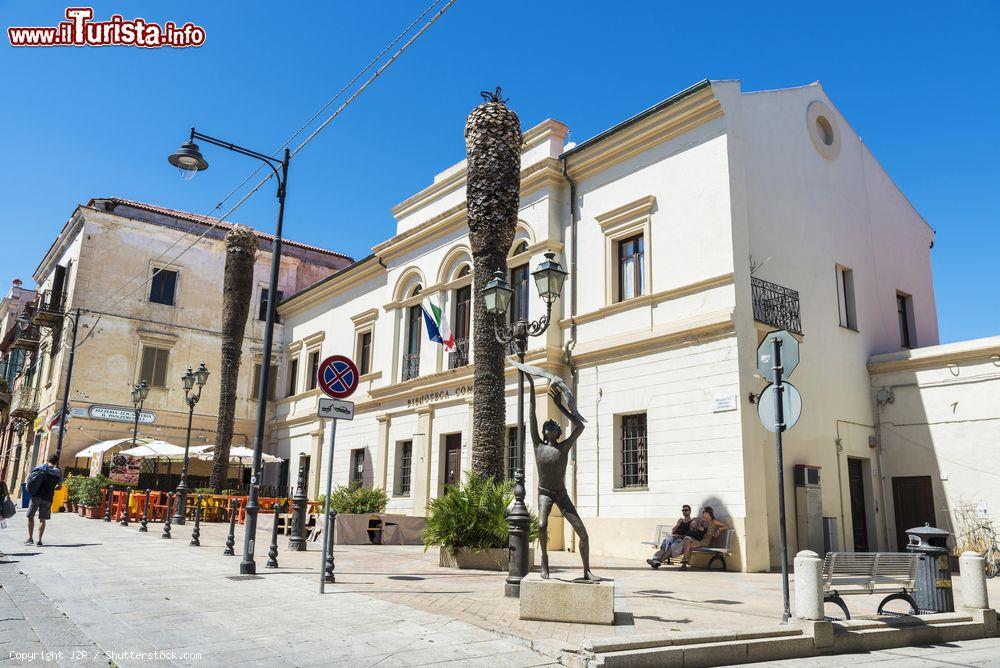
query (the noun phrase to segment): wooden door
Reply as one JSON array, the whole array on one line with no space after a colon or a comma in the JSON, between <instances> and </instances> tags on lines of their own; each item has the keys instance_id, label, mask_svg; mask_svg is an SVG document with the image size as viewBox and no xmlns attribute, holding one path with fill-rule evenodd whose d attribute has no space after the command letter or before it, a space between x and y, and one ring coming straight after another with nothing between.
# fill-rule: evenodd
<instances>
[{"instance_id":1,"label":"wooden door","mask_svg":"<svg viewBox=\"0 0 1000 668\"><path fill-rule=\"evenodd\" d=\"M868 532L863 463L860 459L852 459L847 459L848 467L849 489L852 520L852 529L855 552L870 552Z\"/></svg>"},{"instance_id":2,"label":"wooden door","mask_svg":"<svg viewBox=\"0 0 1000 668\"><path fill-rule=\"evenodd\" d=\"M936 525L931 477L927 476L892 477L893 500L895 511L895 524L897 539L897 547L899 551L904 551L908 541L905 531L928 523L932 526Z\"/></svg>"},{"instance_id":3,"label":"wooden door","mask_svg":"<svg viewBox=\"0 0 1000 668\"><path fill-rule=\"evenodd\" d=\"M445 460L444 485L457 485L460 483L461 467L461 433L456 434L450 434L445 437Z\"/></svg>"}]
</instances>

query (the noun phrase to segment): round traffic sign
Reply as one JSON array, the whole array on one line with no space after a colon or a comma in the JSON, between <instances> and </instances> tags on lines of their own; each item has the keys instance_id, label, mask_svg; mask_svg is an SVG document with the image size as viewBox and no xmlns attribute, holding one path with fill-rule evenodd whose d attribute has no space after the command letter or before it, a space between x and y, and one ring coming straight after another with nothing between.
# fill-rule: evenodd
<instances>
[{"instance_id":1,"label":"round traffic sign","mask_svg":"<svg viewBox=\"0 0 1000 668\"><path fill-rule=\"evenodd\" d=\"M343 399L351 395L357 387L359 379L359 372L353 361L345 356L335 355L325 358L318 368L318 385L325 394L336 399Z\"/></svg>"},{"instance_id":2,"label":"round traffic sign","mask_svg":"<svg viewBox=\"0 0 1000 668\"><path fill-rule=\"evenodd\" d=\"M794 426L801 416L802 404L801 395L795 386L787 382L782 382L782 397L784 430L786 431ZM777 394L774 384L769 384L764 388L758 400L758 415L764 427L771 432L777 431L775 411Z\"/></svg>"}]
</instances>

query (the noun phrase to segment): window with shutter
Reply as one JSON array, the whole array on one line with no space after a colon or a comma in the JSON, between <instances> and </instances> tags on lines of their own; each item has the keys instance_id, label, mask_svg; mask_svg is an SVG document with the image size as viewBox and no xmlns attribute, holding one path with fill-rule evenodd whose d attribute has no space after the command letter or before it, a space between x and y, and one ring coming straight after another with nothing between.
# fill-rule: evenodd
<instances>
[{"instance_id":1,"label":"window with shutter","mask_svg":"<svg viewBox=\"0 0 1000 668\"><path fill-rule=\"evenodd\" d=\"M152 387L166 387L169 350L147 346L143 348L141 361L139 381L144 380Z\"/></svg>"},{"instance_id":2,"label":"window with shutter","mask_svg":"<svg viewBox=\"0 0 1000 668\"><path fill-rule=\"evenodd\" d=\"M155 267L150 285L150 290L149 301L155 303L166 305L174 306L177 272Z\"/></svg>"}]
</instances>

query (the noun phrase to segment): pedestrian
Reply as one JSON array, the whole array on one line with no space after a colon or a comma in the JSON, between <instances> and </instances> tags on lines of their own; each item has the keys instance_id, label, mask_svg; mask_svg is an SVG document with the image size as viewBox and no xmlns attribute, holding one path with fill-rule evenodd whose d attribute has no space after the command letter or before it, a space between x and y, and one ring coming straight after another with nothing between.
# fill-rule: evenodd
<instances>
[{"instance_id":1,"label":"pedestrian","mask_svg":"<svg viewBox=\"0 0 1000 668\"><path fill-rule=\"evenodd\" d=\"M653 557L645 561L653 568L658 568L663 563L671 564L671 556L680 556L683 539L688 535L691 524L695 521L691 516L691 506L685 503L682 507L682 516L676 522L669 536L664 538Z\"/></svg>"},{"instance_id":2,"label":"pedestrian","mask_svg":"<svg viewBox=\"0 0 1000 668\"><path fill-rule=\"evenodd\" d=\"M27 491L30 496L30 503L27 515L28 520L28 537L24 544L42 546L42 539L47 521L51 515L51 507L55 491L62 480L61 472L58 466L59 456L54 454L49 458L47 463L34 468L30 473L27 480ZM34 517L37 511L39 521L38 539L36 543L33 537L34 531Z\"/></svg>"},{"instance_id":3,"label":"pedestrian","mask_svg":"<svg viewBox=\"0 0 1000 668\"><path fill-rule=\"evenodd\" d=\"M694 523L688 535L683 540L683 556L680 570L687 570L689 564L692 549L708 544L713 539L722 531L729 528L726 524L716 519L714 509L710 506L703 506L701 518Z\"/></svg>"}]
</instances>

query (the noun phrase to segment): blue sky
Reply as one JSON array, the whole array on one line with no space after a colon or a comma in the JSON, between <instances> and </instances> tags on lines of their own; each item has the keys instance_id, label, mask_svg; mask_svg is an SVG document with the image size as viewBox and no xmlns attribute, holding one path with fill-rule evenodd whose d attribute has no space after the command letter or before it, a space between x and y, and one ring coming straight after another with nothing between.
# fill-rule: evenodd
<instances>
[{"instance_id":1,"label":"blue sky","mask_svg":"<svg viewBox=\"0 0 1000 668\"><path fill-rule=\"evenodd\" d=\"M395 231L389 208L431 182L434 174L464 157L463 125L481 90L501 85L526 129L549 116L567 123L579 142L702 78L741 79L744 91L795 86L818 80L937 234L933 257L941 340L950 341L1000 334L1000 273L995 244L1000 194L997 69L1000 64L1000 1L973 1L948 5L933 2L735 3L506 1L459 0L449 13L333 125L292 162L285 235L360 257ZM98 20L116 13L160 23L192 21L206 28L207 42L198 49L79 48L11 49L4 34L0 48L0 116L7 167L0 182L1 282L18 275L28 283L35 266L76 205L96 196L120 196L205 214L256 165L220 149L205 149L213 168L183 183L164 160L191 127L267 152L276 148L430 1L256 3L234 1L149 3L94 1ZM0 0L1 25L56 25L67 5L39 0ZM272 187L254 197L233 219L270 232L276 211Z\"/></svg>"}]
</instances>

